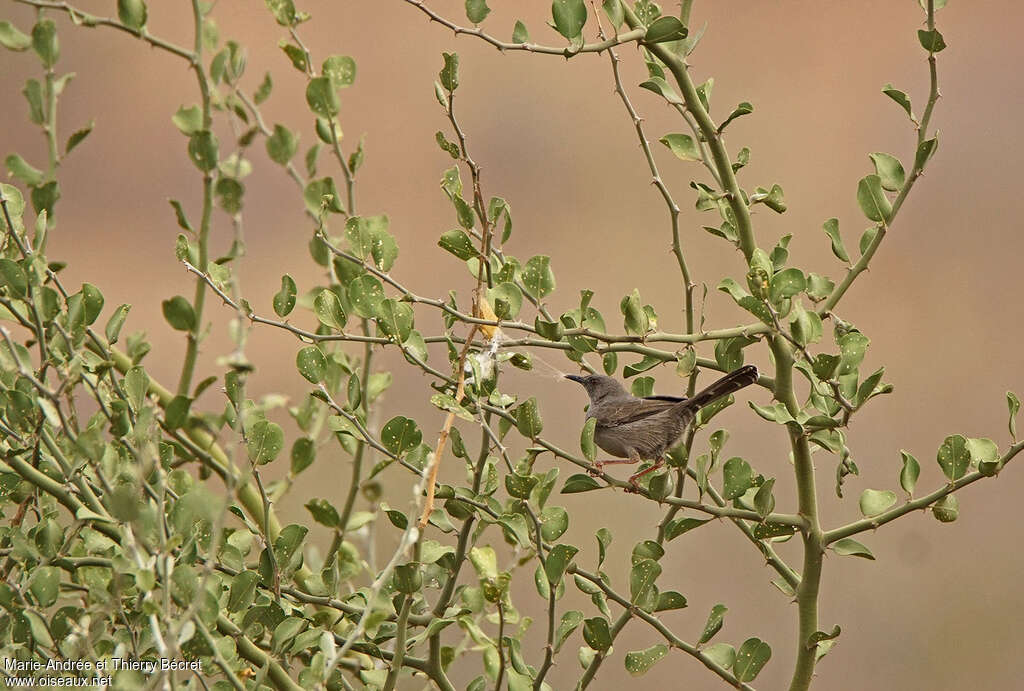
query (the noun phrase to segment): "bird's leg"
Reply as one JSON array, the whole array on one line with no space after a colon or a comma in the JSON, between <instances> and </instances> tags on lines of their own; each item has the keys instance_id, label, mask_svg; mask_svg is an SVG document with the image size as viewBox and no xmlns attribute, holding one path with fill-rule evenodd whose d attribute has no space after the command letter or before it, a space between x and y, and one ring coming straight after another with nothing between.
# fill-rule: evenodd
<instances>
[{"instance_id":1,"label":"bird's leg","mask_svg":"<svg viewBox=\"0 0 1024 691\"><path fill-rule=\"evenodd\" d=\"M641 459L639 455L636 451L631 451L629 457L625 459L609 459L601 461L595 461L589 472L595 475L599 474L605 465L620 464L633 464L641 462Z\"/></svg>"},{"instance_id":2,"label":"bird's leg","mask_svg":"<svg viewBox=\"0 0 1024 691\"><path fill-rule=\"evenodd\" d=\"M664 457L657 459L655 463L649 467L631 476L628 480L633 489L632 491L639 491L640 489L637 481L642 477L663 467L665 463Z\"/></svg>"}]
</instances>

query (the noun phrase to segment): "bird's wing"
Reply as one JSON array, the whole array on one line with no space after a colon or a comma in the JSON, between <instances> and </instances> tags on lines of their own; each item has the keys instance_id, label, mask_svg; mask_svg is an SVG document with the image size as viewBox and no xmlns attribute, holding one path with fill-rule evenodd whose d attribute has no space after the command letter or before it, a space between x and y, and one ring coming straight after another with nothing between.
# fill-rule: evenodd
<instances>
[{"instance_id":1,"label":"bird's wing","mask_svg":"<svg viewBox=\"0 0 1024 691\"><path fill-rule=\"evenodd\" d=\"M667 410L681 402L671 397L665 397L666 400L659 398L647 398L641 399L635 398L629 401L616 401L613 405L601 406L601 410L597 414L598 424L603 427L614 427L649 417Z\"/></svg>"},{"instance_id":2,"label":"bird's wing","mask_svg":"<svg viewBox=\"0 0 1024 691\"><path fill-rule=\"evenodd\" d=\"M674 403L682 402L688 399L686 397L682 397L666 395L653 395L651 396L644 397L644 400L663 401L670 401Z\"/></svg>"}]
</instances>

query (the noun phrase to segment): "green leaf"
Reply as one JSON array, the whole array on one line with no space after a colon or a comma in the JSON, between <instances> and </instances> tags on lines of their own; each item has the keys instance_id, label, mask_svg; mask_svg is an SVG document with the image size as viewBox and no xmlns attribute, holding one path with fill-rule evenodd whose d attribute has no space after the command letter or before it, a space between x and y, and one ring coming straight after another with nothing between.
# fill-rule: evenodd
<instances>
[{"instance_id":1,"label":"green leaf","mask_svg":"<svg viewBox=\"0 0 1024 691\"><path fill-rule=\"evenodd\" d=\"M513 411L518 431L524 436L533 439L539 436L543 428L543 423L539 411L537 401L535 397L531 397L519 406Z\"/></svg>"},{"instance_id":2,"label":"green leaf","mask_svg":"<svg viewBox=\"0 0 1024 691\"><path fill-rule=\"evenodd\" d=\"M860 239L859 244L859 248L861 255L866 254L868 250L875 241L875 239L878 233L878 226L871 226L865 230Z\"/></svg>"},{"instance_id":3,"label":"green leaf","mask_svg":"<svg viewBox=\"0 0 1024 691\"><path fill-rule=\"evenodd\" d=\"M280 317L285 317L291 312L295 305L297 288L294 280L290 275L286 274L281 277L281 289L273 296L273 308L275 313Z\"/></svg>"},{"instance_id":4,"label":"green leaf","mask_svg":"<svg viewBox=\"0 0 1024 691\"><path fill-rule=\"evenodd\" d=\"M48 216L52 216L53 212L53 208L61 196L58 182L53 180L32 189L30 195L33 208L38 215L45 211Z\"/></svg>"},{"instance_id":5,"label":"green leaf","mask_svg":"<svg viewBox=\"0 0 1024 691\"><path fill-rule=\"evenodd\" d=\"M297 353L296 360L296 366L300 374L307 380L314 384L316 384L323 380L327 372L327 358L318 346L308 346L303 348Z\"/></svg>"},{"instance_id":6,"label":"green leaf","mask_svg":"<svg viewBox=\"0 0 1024 691\"><path fill-rule=\"evenodd\" d=\"M386 271L391 269L398 254L398 247L392 235L388 232L389 226L389 217L383 214L366 217L353 217L346 222L345 233L354 254L362 259L373 258L374 262L381 270Z\"/></svg>"},{"instance_id":7,"label":"green leaf","mask_svg":"<svg viewBox=\"0 0 1024 691\"><path fill-rule=\"evenodd\" d=\"M784 213L787 208L782 187L777 184L773 184L770 190L760 187L755 188L755 194L751 197L752 203L762 203L769 208L778 213Z\"/></svg>"},{"instance_id":8,"label":"green leaf","mask_svg":"<svg viewBox=\"0 0 1024 691\"><path fill-rule=\"evenodd\" d=\"M698 646L711 640L723 626L724 616L728 609L724 604L715 604L708 617L701 636L698 642Z\"/></svg>"},{"instance_id":9,"label":"green leaf","mask_svg":"<svg viewBox=\"0 0 1024 691\"><path fill-rule=\"evenodd\" d=\"M645 335L650 329L650 322L648 316L643 307L638 290L634 289L632 293L624 297L620 303L620 309L624 317L624 323L625 329L628 334L639 335Z\"/></svg>"},{"instance_id":10,"label":"green leaf","mask_svg":"<svg viewBox=\"0 0 1024 691\"><path fill-rule=\"evenodd\" d=\"M381 303L376 320L381 332L385 335L392 338L395 342L404 343L411 335L414 322L414 312L412 306L405 302L401 302L388 298Z\"/></svg>"},{"instance_id":11,"label":"green leaf","mask_svg":"<svg viewBox=\"0 0 1024 691\"><path fill-rule=\"evenodd\" d=\"M698 147L690 135L674 133L665 135L658 140L669 148L676 157L685 161L694 161L698 162L702 160Z\"/></svg>"},{"instance_id":12,"label":"green leaf","mask_svg":"<svg viewBox=\"0 0 1024 691\"><path fill-rule=\"evenodd\" d=\"M275 162L282 165L286 165L290 159L294 156L298 149L298 139L286 126L279 124L275 124L272 134L266 139L266 149L269 157Z\"/></svg>"},{"instance_id":13,"label":"green leaf","mask_svg":"<svg viewBox=\"0 0 1024 691\"><path fill-rule=\"evenodd\" d=\"M342 528L340 516L336 508L324 499L313 498L305 504L305 508L308 510L315 521L320 524L330 528Z\"/></svg>"},{"instance_id":14,"label":"green leaf","mask_svg":"<svg viewBox=\"0 0 1024 691\"><path fill-rule=\"evenodd\" d=\"M131 306L127 304L122 304L116 308L106 324L105 333L107 340L110 344L116 343Z\"/></svg>"},{"instance_id":15,"label":"green leaf","mask_svg":"<svg viewBox=\"0 0 1024 691\"><path fill-rule=\"evenodd\" d=\"M188 151L189 158L200 171L207 172L216 169L218 161L218 141L215 135L207 129L193 133L189 138Z\"/></svg>"},{"instance_id":16,"label":"green leaf","mask_svg":"<svg viewBox=\"0 0 1024 691\"><path fill-rule=\"evenodd\" d=\"M45 620L37 612L30 610L25 610L20 614L28 621L29 629L33 639L41 646L48 649L54 647L54 641L48 629Z\"/></svg>"},{"instance_id":17,"label":"green leaf","mask_svg":"<svg viewBox=\"0 0 1024 691\"><path fill-rule=\"evenodd\" d=\"M937 460L943 472L950 481L954 481L963 477L969 468L971 459L966 438L961 435L951 435L946 438L937 453Z\"/></svg>"},{"instance_id":18,"label":"green leaf","mask_svg":"<svg viewBox=\"0 0 1024 691\"><path fill-rule=\"evenodd\" d=\"M656 366L662 364L662 360L661 359L649 356L645 356L641 361L626 366L623 371L624 378L629 378L636 375L651 369Z\"/></svg>"},{"instance_id":19,"label":"green leaf","mask_svg":"<svg viewBox=\"0 0 1024 691\"><path fill-rule=\"evenodd\" d=\"M283 448L284 442L283 430L275 423L265 420L258 420L252 427L247 436L247 448L249 459L257 464L265 464L274 460Z\"/></svg>"},{"instance_id":20,"label":"green leaf","mask_svg":"<svg viewBox=\"0 0 1024 691\"><path fill-rule=\"evenodd\" d=\"M60 568L53 566L37 566L32 574L29 589L33 597L40 607L49 607L55 603L59 595L60 585Z\"/></svg>"},{"instance_id":21,"label":"green leaf","mask_svg":"<svg viewBox=\"0 0 1024 691\"><path fill-rule=\"evenodd\" d=\"M870 342L868 338L859 332L851 332L843 336L839 341L840 353L839 375L847 374L855 372L866 355L866 350Z\"/></svg>"},{"instance_id":22,"label":"green leaf","mask_svg":"<svg viewBox=\"0 0 1024 691\"><path fill-rule=\"evenodd\" d=\"M178 429L184 426L187 421L192 399L183 395L176 395L167 405L165 411L165 424L170 429Z\"/></svg>"},{"instance_id":23,"label":"green leaf","mask_svg":"<svg viewBox=\"0 0 1024 691\"><path fill-rule=\"evenodd\" d=\"M905 451L901 450L903 465L900 474L900 484L903 489L909 496L913 496L914 491L920 471L920 465L914 456Z\"/></svg>"},{"instance_id":24,"label":"green leaf","mask_svg":"<svg viewBox=\"0 0 1024 691\"><path fill-rule=\"evenodd\" d=\"M49 69L58 61L60 53L56 27L53 19L45 18L38 21L33 28L31 36L33 49L40 58L45 68Z\"/></svg>"},{"instance_id":25,"label":"green leaf","mask_svg":"<svg viewBox=\"0 0 1024 691\"><path fill-rule=\"evenodd\" d=\"M662 96L669 103L678 105L682 105L683 101L676 91L666 82L664 78L655 76L641 83L639 86Z\"/></svg>"},{"instance_id":26,"label":"green leaf","mask_svg":"<svg viewBox=\"0 0 1024 691\"><path fill-rule=\"evenodd\" d=\"M735 663L736 657L736 652L732 645L724 643L718 643L707 647L702 650L703 655L724 669L729 669Z\"/></svg>"},{"instance_id":27,"label":"green leaf","mask_svg":"<svg viewBox=\"0 0 1024 691\"><path fill-rule=\"evenodd\" d=\"M315 459L316 447L312 439L305 437L299 437L294 441L290 454L290 459L291 463L290 468L291 472L296 475L300 473L311 465Z\"/></svg>"},{"instance_id":28,"label":"green leaf","mask_svg":"<svg viewBox=\"0 0 1024 691\"><path fill-rule=\"evenodd\" d=\"M414 594L420 591L422 587L422 575L419 562L411 562L409 563L396 566L393 579L393 583L396 591L409 595Z\"/></svg>"},{"instance_id":29,"label":"green leaf","mask_svg":"<svg viewBox=\"0 0 1024 691\"><path fill-rule=\"evenodd\" d=\"M1008 391L1006 396L1009 414L1008 423L1008 429L1012 440L1016 442L1017 438L1016 433L1016 419L1021 407L1021 401L1015 393Z\"/></svg>"},{"instance_id":30,"label":"green leaf","mask_svg":"<svg viewBox=\"0 0 1024 691\"><path fill-rule=\"evenodd\" d=\"M291 26L297 23L296 11L294 7L293 0L265 0L267 8L271 11L279 25L286 27Z\"/></svg>"},{"instance_id":31,"label":"green leaf","mask_svg":"<svg viewBox=\"0 0 1024 691\"><path fill-rule=\"evenodd\" d=\"M752 486L753 478L753 471L749 463L739 457L734 457L727 460L723 467L723 498L728 499L734 499L740 497Z\"/></svg>"},{"instance_id":32,"label":"green leaf","mask_svg":"<svg viewBox=\"0 0 1024 691\"><path fill-rule=\"evenodd\" d=\"M528 31L523 21L517 20L514 26L512 37L512 43L519 44L528 43L530 39Z\"/></svg>"},{"instance_id":33,"label":"green leaf","mask_svg":"<svg viewBox=\"0 0 1024 691\"><path fill-rule=\"evenodd\" d=\"M917 122L912 112L911 102L906 93L893 87L892 83L887 83L882 89L882 93L887 96L899 105L906 113L912 122Z\"/></svg>"},{"instance_id":34,"label":"green leaf","mask_svg":"<svg viewBox=\"0 0 1024 691\"><path fill-rule=\"evenodd\" d=\"M628 672L634 676L640 676L647 672L652 666L663 658L668 655L668 649L666 645L662 644L658 644L644 650L638 651L628 652L625 657L625 666Z\"/></svg>"},{"instance_id":35,"label":"green leaf","mask_svg":"<svg viewBox=\"0 0 1024 691\"><path fill-rule=\"evenodd\" d=\"M823 328L821 318L816 312L805 310L800 303L796 302L793 307L791 321L791 330L798 343L805 345L818 342L823 334Z\"/></svg>"},{"instance_id":36,"label":"green leaf","mask_svg":"<svg viewBox=\"0 0 1024 691\"><path fill-rule=\"evenodd\" d=\"M762 519L768 516L775 508L775 499L773 493L774 477L766 480L756 492L754 498L754 506L757 513Z\"/></svg>"},{"instance_id":37,"label":"green leaf","mask_svg":"<svg viewBox=\"0 0 1024 691\"><path fill-rule=\"evenodd\" d=\"M823 228L826 234L831 240L833 254L842 261L849 262L850 258L843 244L839 231L839 222L837 218L830 218L823 224Z\"/></svg>"},{"instance_id":38,"label":"green leaf","mask_svg":"<svg viewBox=\"0 0 1024 691\"><path fill-rule=\"evenodd\" d=\"M523 283L527 293L536 299L540 299L555 291L555 278L550 266L550 257L545 255L539 255L531 258L523 268L522 277Z\"/></svg>"},{"instance_id":39,"label":"green leaf","mask_svg":"<svg viewBox=\"0 0 1024 691\"><path fill-rule=\"evenodd\" d=\"M94 121L90 121L88 125L76 131L69 136L65 146L65 156L69 153L83 141L84 141L94 128Z\"/></svg>"},{"instance_id":40,"label":"green leaf","mask_svg":"<svg viewBox=\"0 0 1024 691\"><path fill-rule=\"evenodd\" d=\"M806 289L806 278L801 270L794 268L788 268L777 273L771 278L769 292L769 299L774 303L779 303L782 299L789 298L802 292Z\"/></svg>"},{"instance_id":41,"label":"green leaf","mask_svg":"<svg viewBox=\"0 0 1024 691\"><path fill-rule=\"evenodd\" d=\"M420 444L422 440L422 433L414 420L401 416L396 416L387 422L381 430L381 443L396 456L400 456Z\"/></svg>"},{"instance_id":42,"label":"green leaf","mask_svg":"<svg viewBox=\"0 0 1024 691\"><path fill-rule=\"evenodd\" d=\"M131 28L137 30L141 29L146 24L147 18L147 8L144 0L118 0L118 16L122 23Z\"/></svg>"},{"instance_id":43,"label":"green leaf","mask_svg":"<svg viewBox=\"0 0 1024 691\"><path fill-rule=\"evenodd\" d=\"M141 410L146 399L150 380L144 369L140 366L135 366L128 370L124 376L123 383L129 402L133 409L137 412Z\"/></svg>"},{"instance_id":44,"label":"green leaf","mask_svg":"<svg viewBox=\"0 0 1024 691\"><path fill-rule=\"evenodd\" d=\"M340 112L340 103L335 86L329 77L313 77L306 86L306 101L312 112L324 118L332 118Z\"/></svg>"},{"instance_id":45,"label":"green leaf","mask_svg":"<svg viewBox=\"0 0 1024 691\"><path fill-rule=\"evenodd\" d=\"M583 635L586 642L592 649L599 651L606 651L612 646L612 638L608 622L604 617L594 617L584 621Z\"/></svg>"},{"instance_id":46,"label":"green leaf","mask_svg":"<svg viewBox=\"0 0 1024 691\"><path fill-rule=\"evenodd\" d=\"M737 652L733 666L733 673L740 682L748 682L754 680L771 657L771 648L767 643L757 638L748 638L741 646Z\"/></svg>"},{"instance_id":47,"label":"green leaf","mask_svg":"<svg viewBox=\"0 0 1024 691\"><path fill-rule=\"evenodd\" d=\"M430 400L431 404L443 410L453 412L460 418L471 422L475 421L474 416L464 407L458 404L451 395L438 393L431 396Z\"/></svg>"},{"instance_id":48,"label":"green leaf","mask_svg":"<svg viewBox=\"0 0 1024 691\"><path fill-rule=\"evenodd\" d=\"M666 540L670 541L683 534L708 522L711 519L699 519L686 517L673 519L666 528L665 535Z\"/></svg>"},{"instance_id":49,"label":"green leaf","mask_svg":"<svg viewBox=\"0 0 1024 691\"><path fill-rule=\"evenodd\" d=\"M934 154L937 149L938 143L937 137L923 141L918 147L915 154L915 168L923 169L927 163Z\"/></svg>"},{"instance_id":50,"label":"green leaf","mask_svg":"<svg viewBox=\"0 0 1024 691\"><path fill-rule=\"evenodd\" d=\"M878 222L888 222L892 209L891 203L883 192L881 179L879 175L869 175L859 180L857 192L857 201L862 211L868 219Z\"/></svg>"},{"instance_id":51,"label":"green leaf","mask_svg":"<svg viewBox=\"0 0 1024 691\"><path fill-rule=\"evenodd\" d=\"M566 510L560 507L552 506L546 506L538 517L541 527L541 532L543 539L549 542L553 542L563 535L567 529L569 524L569 516Z\"/></svg>"},{"instance_id":52,"label":"green leaf","mask_svg":"<svg viewBox=\"0 0 1024 691\"><path fill-rule=\"evenodd\" d=\"M184 331L190 331L194 329L196 325L196 319L192 306L187 299L181 296L176 296L162 302L162 309L163 315L166 320L175 330Z\"/></svg>"},{"instance_id":53,"label":"green leaf","mask_svg":"<svg viewBox=\"0 0 1024 691\"><path fill-rule=\"evenodd\" d=\"M655 581L662 574L662 568L659 563L649 558L638 560L633 566L630 575L630 583L631 603L639 604L645 601L654 588Z\"/></svg>"},{"instance_id":54,"label":"green leaf","mask_svg":"<svg viewBox=\"0 0 1024 691\"><path fill-rule=\"evenodd\" d=\"M42 182L44 176L42 171L34 167L17 154L10 154L5 159L5 164L11 175L18 180L31 187L38 185Z\"/></svg>"},{"instance_id":55,"label":"green leaf","mask_svg":"<svg viewBox=\"0 0 1024 691\"><path fill-rule=\"evenodd\" d=\"M918 30L917 35L921 46L931 54L942 52L947 46L941 33L935 28L930 30Z\"/></svg>"},{"instance_id":56,"label":"green leaf","mask_svg":"<svg viewBox=\"0 0 1024 691\"><path fill-rule=\"evenodd\" d=\"M290 60L294 68L305 74L309 66L306 53L299 47L289 43L282 39L278 44L281 49Z\"/></svg>"},{"instance_id":57,"label":"green leaf","mask_svg":"<svg viewBox=\"0 0 1024 691\"><path fill-rule=\"evenodd\" d=\"M10 259L0 257L0 286L6 286L13 297L20 298L26 297L28 289L28 277L21 265Z\"/></svg>"},{"instance_id":58,"label":"green leaf","mask_svg":"<svg viewBox=\"0 0 1024 691\"><path fill-rule=\"evenodd\" d=\"M673 16L667 15L657 18L647 29L643 41L648 44L652 44L670 41L680 40L686 38L688 31L679 19Z\"/></svg>"},{"instance_id":59,"label":"green leaf","mask_svg":"<svg viewBox=\"0 0 1024 691\"><path fill-rule=\"evenodd\" d=\"M273 82L270 73L268 72L264 74L264 78L255 92L253 98L255 104L259 105L266 101L271 94L273 87Z\"/></svg>"},{"instance_id":60,"label":"green leaf","mask_svg":"<svg viewBox=\"0 0 1024 691\"><path fill-rule=\"evenodd\" d=\"M566 481L561 491L562 494L577 493L600 489L601 485L592 477L588 475L578 473L570 476Z\"/></svg>"},{"instance_id":61,"label":"green leaf","mask_svg":"<svg viewBox=\"0 0 1024 691\"><path fill-rule=\"evenodd\" d=\"M316 216L320 215L322 209L336 213L343 213L345 210L333 178L328 176L323 178L309 181L303 192L303 196L307 209Z\"/></svg>"},{"instance_id":62,"label":"green leaf","mask_svg":"<svg viewBox=\"0 0 1024 691\"><path fill-rule=\"evenodd\" d=\"M868 154L874 165L876 172L880 179L882 187L887 190L894 191L899 191L903 187L905 180L905 172L901 163L897 158L886 153L877 152Z\"/></svg>"},{"instance_id":63,"label":"green leaf","mask_svg":"<svg viewBox=\"0 0 1024 691\"><path fill-rule=\"evenodd\" d=\"M583 621L584 618L582 612L575 610L564 612L556 631L554 652L557 653L568 638Z\"/></svg>"},{"instance_id":64,"label":"green leaf","mask_svg":"<svg viewBox=\"0 0 1024 691\"><path fill-rule=\"evenodd\" d=\"M446 232L442 235L438 243L439 246L462 260L466 260L479 255L472 241L466 233L461 229L454 229Z\"/></svg>"},{"instance_id":65,"label":"green leaf","mask_svg":"<svg viewBox=\"0 0 1024 691\"><path fill-rule=\"evenodd\" d=\"M321 74L329 79L335 89L348 87L354 83L356 72L356 65L355 61L352 57L343 55L333 55L324 60L322 65Z\"/></svg>"},{"instance_id":66,"label":"green leaf","mask_svg":"<svg viewBox=\"0 0 1024 691\"><path fill-rule=\"evenodd\" d=\"M8 21L0 21L0 45L7 49L19 52L27 50L32 44L32 39L15 27Z\"/></svg>"},{"instance_id":67,"label":"green leaf","mask_svg":"<svg viewBox=\"0 0 1024 691\"><path fill-rule=\"evenodd\" d=\"M322 289L314 299L314 303L313 310L320 322L326 326L340 331L344 328L347 318L338 297L333 291L326 289Z\"/></svg>"},{"instance_id":68,"label":"green leaf","mask_svg":"<svg viewBox=\"0 0 1024 691\"><path fill-rule=\"evenodd\" d=\"M680 609L687 607L687 602L685 597L681 594L675 591L667 591L659 593L654 610L656 612Z\"/></svg>"},{"instance_id":69,"label":"green leaf","mask_svg":"<svg viewBox=\"0 0 1024 691\"><path fill-rule=\"evenodd\" d=\"M558 544L553 547L544 561L544 568L548 581L552 585L556 585L560 583L565 572L574 557L579 551L577 547L562 544Z\"/></svg>"},{"instance_id":70,"label":"green leaf","mask_svg":"<svg viewBox=\"0 0 1024 691\"><path fill-rule=\"evenodd\" d=\"M586 459L592 463L596 460L596 449L594 441L594 434L596 427L597 420L593 417L586 420L581 433L580 446Z\"/></svg>"},{"instance_id":71,"label":"green leaf","mask_svg":"<svg viewBox=\"0 0 1024 691\"><path fill-rule=\"evenodd\" d=\"M253 604L259 579L259 574L251 570L245 570L234 577L231 581L227 605L228 611L233 613L246 610Z\"/></svg>"},{"instance_id":72,"label":"green leaf","mask_svg":"<svg viewBox=\"0 0 1024 691\"><path fill-rule=\"evenodd\" d=\"M603 0L602 5L604 12L615 29L622 25L624 20L624 11L620 0Z\"/></svg>"},{"instance_id":73,"label":"green leaf","mask_svg":"<svg viewBox=\"0 0 1024 691\"><path fill-rule=\"evenodd\" d=\"M555 0L552 4L552 15L556 30L565 38L571 40L581 35L582 29L587 19L587 11L584 0Z\"/></svg>"},{"instance_id":74,"label":"green leaf","mask_svg":"<svg viewBox=\"0 0 1024 691\"><path fill-rule=\"evenodd\" d=\"M718 130L720 132L724 130L727 125L737 118L752 113L754 110L753 105L748 102L740 102L737 106L727 118L719 125Z\"/></svg>"},{"instance_id":75,"label":"green leaf","mask_svg":"<svg viewBox=\"0 0 1024 691\"><path fill-rule=\"evenodd\" d=\"M439 73L439 77L441 84L447 91L452 92L457 89L459 82L458 68L459 66L459 56L455 53L442 53L444 65Z\"/></svg>"},{"instance_id":76,"label":"green leaf","mask_svg":"<svg viewBox=\"0 0 1024 691\"><path fill-rule=\"evenodd\" d=\"M876 558L867 547L853 538L843 538L834 543L829 547L837 554L843 556L855 556L873 560Z\"/></svg>"},{"instance_id":77,"label":"green leaf","mask_svg":"<svg viewBox=\"0 0 1024 691\"><path fill-rule=\"evenodd\" d=\"M41 125L45 123L46 118L43 105L43 88L41 83L35 79L28 79L22 93L29 104L29 118L32 123Z\"/></svg>"},{"instance_id":78,"label":"green leaf","mask_svg":"<svg viewBox=\"0 0 1024 691\"><path fill-rule=\"evenodd\" d=\"M490 9L487 5L485 0L465 0L465 8L467 17L471 23L478 24L482 22L490 12Z\"/></svg>"},{"instance_id":79,"label":"green leaf","mask_svg":"<svg viewBox=\"0 0 1024 691\"><path fill-rule=\"evenodd\" d=\"M862 514L868 518L880 515L895 504L897 500L896 494L888 490L883 490L865 489L860 496L859 505Z\"/></svg>"},{"instance_id":80,"label":"green leaf","mask_svg":"<svg viewBox=\"0 0 1024 691\"><path fill-rule=\"evenodd\" d=\"M968 438L966 444L971 460L971 465L979 468L984 474L988 475L995 474L992 472L986 472L986 469L990 470L994 470L999 458L999 454L998 447L995 442L987 438Z\"/></svg>"},{"instance_id":81,"label":"green leaf","mask_svg":"<svg viewBox=\"0 0 1024 691\"><path fill-rule=\"evenodd\" d=\"M959 500L954 494L948 494L931 505L933 516L939 521L945 523L954 522L959 517Z\"/></svg>"}]
</instances>

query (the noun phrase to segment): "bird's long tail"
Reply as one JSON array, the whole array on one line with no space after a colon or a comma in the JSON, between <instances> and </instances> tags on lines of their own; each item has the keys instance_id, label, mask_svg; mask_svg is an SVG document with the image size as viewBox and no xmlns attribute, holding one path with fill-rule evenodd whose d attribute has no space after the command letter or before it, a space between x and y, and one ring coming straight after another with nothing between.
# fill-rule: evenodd
<instances>
[{"instance_id":1,"label":"bird's long tail","mask_svg":"<svg viewBox=\"0 0 1024 691\"><path fill-rule=\"evenodd\" d=\"M733 371L724 376L696 394L686 402L695 408L699 408L709 404L720 398L735 392L756 382L758 378L758 369L752 365L748 365Z\"/></svg>"}]
</instances>

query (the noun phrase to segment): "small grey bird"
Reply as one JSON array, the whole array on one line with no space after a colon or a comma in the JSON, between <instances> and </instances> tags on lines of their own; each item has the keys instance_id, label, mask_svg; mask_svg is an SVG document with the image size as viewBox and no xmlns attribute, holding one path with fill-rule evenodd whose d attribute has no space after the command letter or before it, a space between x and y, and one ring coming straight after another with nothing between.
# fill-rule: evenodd
<instances>
[{"instance_id":1,"label":"small grey bird","mask_svg":"<svg viewBox=\"0 0 1024 691\"><path fill-rule=\"evenodd\" d=\"M597 461L594 465L599 469L609 463L637 463L643 460L655 461L654 465L631 476L629 481L635 488L640 477L663 466L665 453L677 443L702 407L756 382L758 378L758 369L750 364L727 374L691 398L658 395L641 398L634 397L614 378L601 375L565 375L566 378L583 384L590 398L590 405L586 417L597 419L594 440L598 447L621 460Z\"/></svg>"}]
</instances>

